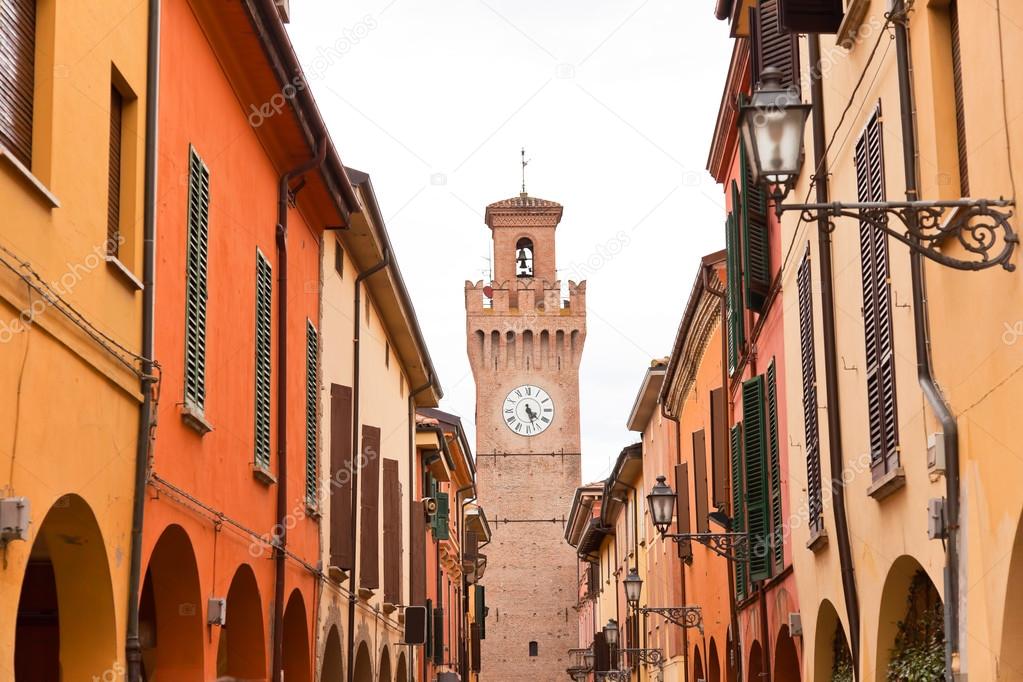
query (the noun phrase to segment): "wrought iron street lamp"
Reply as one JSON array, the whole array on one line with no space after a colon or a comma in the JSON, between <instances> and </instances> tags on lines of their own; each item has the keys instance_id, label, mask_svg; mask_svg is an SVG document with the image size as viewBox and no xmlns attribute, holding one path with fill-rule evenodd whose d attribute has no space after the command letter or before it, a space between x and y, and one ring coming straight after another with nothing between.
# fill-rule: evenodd
<instances>
[{"instance_id":1,"label":"wrought iron street lamp","mask_svg":"<svg viewBox=\"0 0 1023 682\"><path fill-rule=\"evenodd\" d=\"M587 670L592 670L594 666L595 655L592 647L585 650L582 655L583 660L583 664Z\"/></svg>"},{"instance_id":2,"label":"wrought iron street lamp","mask_svg":"<svg viewBox=\"0 0 1023 682\"><path fill-rule=\"evenodd\" d=\"M637 608L640 600L641 593L643 582L635 568L632 568L623 582L627 603L633 608Z\"/></svg>"},{"instance_id":3,"label":"wrought iron street lamp","mask_svg":"<svg viewBox=\"0 0 1023 682\"><path fill-rule=\"evenodd\" d=\"M749 556L749 535L745 533L730 532L718 533L667 533L673 514L675 493L666 483L666 476L658 476L656 482L647 497L654 525L662 536L677 543L692 541L699 542L721 556L732 561L746 561Z\"/></svg>"},{"instance_id":4,"label":"wrought iron street lamp","mask_svg":"<svg viewBox=\"0 0 1023 682\"><path fill-rule=\"evenodd\" d=\"M835 229L834 218L847 217L882 231L929 259L955 269L980 270L999 265L1010 272L1016 268L1010 261L1019 238L1009 222L1012 211L998 209L1014 206L1014 200L965 198L956 200L886 202L783 204L784 200L793 189L802 165L805 122L812 105L802 103L796 91L781 86L781 72L771 66L763 71L761 81L749 102L740 107L739 128L754 178L768 187L778 216L787 211L799 211L803 220L809 223L823 218L830 231ZM958 243L966 250L962 257L942 252L947 243Z\"/></svg>"},{"instance_id":5,"label":"wrought iron street lamp","mask_svg":"<svg viewBox=\"0 0 1023 682\"><path fill-rule=\"evenodd\" d=\"M619 639L619 628L615 619L610 619L603 629L603 634L608 645L613 647L617 646Z\"/></svg>"}]
</instances>

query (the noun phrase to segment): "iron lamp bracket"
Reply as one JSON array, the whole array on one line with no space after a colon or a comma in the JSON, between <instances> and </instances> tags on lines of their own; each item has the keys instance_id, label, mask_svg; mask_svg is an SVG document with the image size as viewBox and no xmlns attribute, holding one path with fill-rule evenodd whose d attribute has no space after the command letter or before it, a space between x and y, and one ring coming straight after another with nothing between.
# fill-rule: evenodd
<instances>
[{"instance_id":1,"label":"iron lamp bracket","mask_svg":"<svg viewBox=\"0 0 1023 682\"><path fill-rule=\"evenodd\" d=\"M661 616L670 622L684 628L697 628L703 635L703 621L701 608L697 606L685 606L681 607L642 607L635 609L638 613L643 614L654 613Z\"/></svg>"},{"instance_id":2,"label":"iron lamp bracket","mask_svg":"<svg viewBox=\"0 0 1023 682\"><path fill-rule=\"evenodd\" d=\"M738 533L728 532L726 533L698 533L664 534L664 537L669 538L677 543L695 541L704 545L717 554L733 562L743 562L749 559L749 533Z\"/></svg>"}]
</instances>

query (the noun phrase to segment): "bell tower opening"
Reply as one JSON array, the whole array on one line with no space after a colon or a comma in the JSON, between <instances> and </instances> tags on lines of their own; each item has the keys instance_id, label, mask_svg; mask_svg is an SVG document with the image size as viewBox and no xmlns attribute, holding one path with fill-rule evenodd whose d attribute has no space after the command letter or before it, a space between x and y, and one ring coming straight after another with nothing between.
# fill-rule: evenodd
<instances>
[{"instance_id":1,"label":"bell tower opening","mask_svg":"<svg viewBox=\"0 0 1023 682\"><path fill-rule=\"evenodd\" d=\"M516 246L516 278L531 278L534 276L533 271L533 243L531 239L524 237L517 241Z\"/></svg>"}]
</instances>

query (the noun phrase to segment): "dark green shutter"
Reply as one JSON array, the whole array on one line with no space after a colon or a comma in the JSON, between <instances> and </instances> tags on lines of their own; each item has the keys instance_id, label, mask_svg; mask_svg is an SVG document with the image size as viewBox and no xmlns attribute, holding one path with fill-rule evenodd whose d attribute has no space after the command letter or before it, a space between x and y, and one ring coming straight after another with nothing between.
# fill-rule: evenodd
<instances>
[{"instance_id":1,"label":"dark green shutter","mask_svg":"<svg viewBox=\"0 0 1023 682\"><path fill-rule=\"evenodd\" d=\"M773 357L766 372L767 392L767 443L770 490L770 504L772 535L771 543L772 559L775 572L780 572L784 566L784 525L782 501L780 459L776 365Z\"/></svg>"},{"instance_id":2,"label":"dark green shutter","mask_svg":"<svg viewBox=\"0 0 1023 682\"><path fill-rule=\"evenodd\" d=\"M440 665L444 663L444 611L443 607L439 606L433 610L434 625L433 626L433 660L436 665Z\"/></svg>"},{"instance_id":3,"label":"dark green shutter","mask_svg":"<svg viewBox=\"0 0 1023 682\"><path fill-rule=\"evenodd\" d=\"M435 516L435 538L438 540L448 540L450 537L449 520L449 505L450 505L448 493L438 491L437 496L437 512Z\"/></svg>"},{"instance_id":4,"label":"dark green shutter","mask_svg":"<svg viewBox=\"0 0 1023 682\"><path fill-rule=\"evenodd\" d=\"M434 635L433 637L434 621L432 600L427 599L425 604L426 610L426 639L424 647L424 655L426 659L430 659L433 655Z\"/></svg>"},{"instance_id":5,"label":"dark green shutter","mask_svg":"<svg viewBox=\"0 0 1023 682\"><path fill-rule=\"evenodd\" d=\"M730 433L732 512L732 532L743 533L745 528L743 502L744 495L742 469L742 424L736 424L731 428ZM735 563L735 582L736 596L739 601L744 600L747 592L746 577L747 562L740 561Z\"/></svg>"},{"instance_id":6,"label":"dark green shutter","mask_svg":"<svg viewBox=\"0 0 1023 682\"><path fill-rule=\"evenodd\" d=\"M747 520L750 548L750 580L754 582L767 579L771 574L769 499L766 460L766 439L763 377L759 375L743 382L742 387L743 415L743 445Z\"/></svg>"},{"instance_id":7,"label":"dark green shutter","mask_svg":"<svg viewBox=\"0 0 1023 682\"><path fill-rule=\"evenodd\" d=\"M745 145L740 144L740 170L742 180L740 238L743 254L743 278L745 302L749 310L762 311L771 286L770 254L766 194L762 185L753 181L752 170L746 155Z\"/></svg>"},{"instance_id":8,"label":"dark green shutter","mask_svg":"<svg viewBox=\"0 0 1023 682\"><path fill-rule=\"evenodd\" d=\"M733 211L728 214L726 221L727 281L726 304L728 357L729 373L733 373L738 368L740 357L744 343L744 332L741 284L741 260L737 213L740 202L738 188L734 180L732 184L733 204Z\"/></svg>"},{"instance_id":9,"label":"dark green shutter","mask_svg":"<svg viewBox=\"0 0 1023 682\"><path fill-rule=\"evenodd\" d=\"M306 369L306 422L305 426L306 448L306 466L305 489L306 499L309 504L315 506L317 502L317 487L318 435L317 421L318 383L318 337L316 329L311 322L307 320Z\"/></svg>"},{"instance_id":10,"label":"dark green shutter","mask_svg":"<svg viewBox=\"0 0 1023 682\"><path fill-rule=\"evenodd\" d=\"M258 468L269 469L271 453L270 432L271 414L271 336L272 314L272 270L269 262L262 253L257 250L256 267L255 354L255 463Z\"/></svg>"},{"instance_id":11,"label":"dark green shutter","mask_svg":"<svg viewBox=\"0 0 1023 682\"><path fill-rule=\"evenodd\" d=\"M486 639L486 628L485 630L486 613L485 587L480 585L475 586L475 621L479 628L480 639Z\"/></svg>"},{"instance_id":12,"label":"dark green shutter","mask_svg":"<svg viewBox=\"0 0 1023 682\"><path fill-rule=\"evenodd\" d=\"M184 396L186 404L200 411L204 409L205 395L206 328L209 219L210 189L209 170L198 155L194 148L190 148L187 229L185 327L185 357Z\"/></svg>"}]
</instances>

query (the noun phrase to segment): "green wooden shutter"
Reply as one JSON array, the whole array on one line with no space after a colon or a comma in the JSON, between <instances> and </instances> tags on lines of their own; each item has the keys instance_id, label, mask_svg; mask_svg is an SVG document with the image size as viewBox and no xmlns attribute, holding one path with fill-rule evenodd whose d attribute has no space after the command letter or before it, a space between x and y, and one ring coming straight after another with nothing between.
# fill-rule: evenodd
<instances>
[{"instance_id":1,"label":"green wooden shutter","mask_svg":"<svg viewBox=\"0 0 1023 682\"><path fill-rule=\"evenodd\" d=\"M485 587L481 585L475 585L475 621L479 628L480 639L486 639L486 634L485 624L486 622L486 610Z\"/></svg>"},{"instance_id":2,"label":"green wooden shutter","mask_svg":"<svg viewBox=\"0 0 1023 682\"><path fill-rule=\"evenodd\" d=\"M740 238L743 254L743 288L746 306L751 310L762 311L771 286L771 274L766 194L762 185L753 181L752 170L746 155L745 145L740 144L740 170L742 180Z\"/></svg>"},{"instance_id":3,"label":"green wooden shutter","mask_svg":"<svg viewBox=\"0 0 1023 682\"><path fill-rule=\"evenodd\" d=\"M772 560L775 572L780 572L784 566L784 523L782 501L780 461L776 364L773 357L766 372L767 394L767 444L770 491L770 508L772 535L771 542Z\"/></svg>"},{"instance_id":4,"label":"green wooden shutter","mask_svg":"<svg viewBox=\"0 0 1023 682\"><path fill-rule=\"evenodd\" d=\"M769 499L766 460L766 434L764 414L764 384L762 375L758 375L742 383L743 417L743 445L747 520L750 548L750 580L755 582L769 578L771 574Z\"/></svg>"},{"instance_id":5,"label":"green wooden shutter","mask_svg":"<svg viewBox=\"0 0 1023 682\"><path fill-rule=\"evenodd\" d=\"M440 665L444 663L444 623L444 608L439 606L433 610L434 625L433 628L433 635L434 639L433 648L433 660L435 664Z\"/></svg>"},{"instance_id":6,"label":"green wooden shutter","mask_svg":"<svg viewBox=\"0 0 1023 682\"><path fill-rule=\"evenodd\" d=\"M190 148L187 229L186 275L184 396L186 404L200 411L204 410L205 394L206 322L208 289L207 285L210 188L209 170L197 153L194 148Z\"/></svg>"},{"instance_id":7,"label":"green wooden shutter","mask_svg":"<svg viewBox=\"0 0 1023 682\"><path fill-rule=\"evenodd\" d=\"M804 439L806 458L807 482L807 499L808 523L812 533L820 533L823 529L823 511L820 454L820 444L815 353L815 345L811 283L811 266L809 246L808 244L797 273L797 284L799 315L800 345L802 380L802 399L804 422Z\"/></svg>"},{"instance_id":8,"label":"green wooden shutter","mask_svg":"<svg viewBox=\"0 0 1023 682\"><path fill-rule=\"evenodd\" d=\"M745 526L743 503L744 498L742 468L742 424L736 424L731 428L730 433L732 512L732 532L740 533L744 532ZM737 600L741 601L745 599L747 594L746 573L747 563L739 560L735 565L735 586Z\"/></svg>"},{"instance_id":9,"label":"green wooden shutter","mask_svg":"<svg viewBox=\"0 0 1023 682\"><path fill-rule=\"evenodd\" d=\"M311 321L307 320L306 351L306 422L305 427L306 449L306 464L305 491L307 503L315 506L317 502L318 438L317 417L318 387L318 334Z\"/></svg>"},{"instance_id":10,"label":"green wooden shutter","mask_svg":"<svg viewBox=\"0 0 1023 682\"><path fill-rule=\"evenodd\" d=\"M271 413L271 345L272 305L272 270L271 265L264 255L257 250L256 267L255 351L255 463L258 468L269 469L271 454L270 431Z\"/></svg>"},{"instance_id":11,"label":"green wooden shutter","mask_svg":"<svg viewBox=\"0 0 1023 682\"><path fill-rule=\"evenodd\" d=\"M447 492L437 492L437 512L435 516L435 538L438 540L447 540L450 538L449 517L449 496Z\"/></svg>"},{"instance_id":12,"label":"green wooden shutter","mask_svg":"<svg viewBox=\"0 0 1023 682\"><path fill-rule=\"evenodd\" d=\"M728 214L726 221L727 281L726 304L728 357L729 373L733 373L738 368L740 357L744 343L744 330L742 306L741 277L741 260L737 213L740 202L737 184L733 181L732 185L733 199L733 211Z\"/></svg>"}]
</instances>

